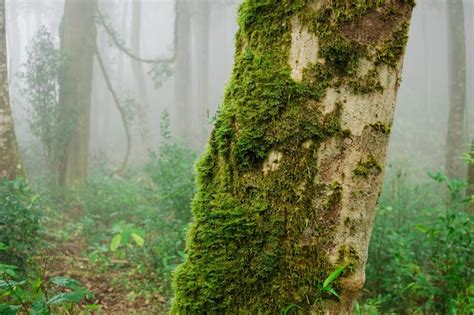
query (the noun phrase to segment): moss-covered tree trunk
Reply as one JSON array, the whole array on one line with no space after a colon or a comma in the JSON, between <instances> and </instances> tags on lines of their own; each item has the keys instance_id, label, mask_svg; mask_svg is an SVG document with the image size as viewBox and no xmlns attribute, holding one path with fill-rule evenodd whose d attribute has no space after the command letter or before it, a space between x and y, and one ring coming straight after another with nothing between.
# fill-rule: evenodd
<instances>
[{"instance_id":1,"label":"moss-covered tree trunk","mask_svg":"<svg viewBox=\"0 0 474 315\"><path fill-rule=\"evenodd\" d=\"M186 261L177 268L175 275L175 296L171 312L175 314L279 314L285 309L301 314L314 313L349 314L365 281L364 270L376 204L383 176L383 168L400 79L402 63L413 2L404 0L384 1L337 1L271 0L261 1L245 0L240 9L233 73L205 153L197 164L198 191L193 202L194 221L188 235ZM340 298L322 288L326 277L339 268L344 268L343 274L330 286Z\"/></svg>"},{"instance_id":2,"label":"moss-covered tree trunk","mask_svg":"<svg viewBox=\"0 0 474 315\"><path fill-rule=\"evenodd\" d=\"M60 80L59 103L61 114L62 125L68 126L62 131L64 149L59 167L59 178L60 184L66 187L78 187L84 185L87 177L89 150L89 135L93 62L96 40L96 30L94 18L96 13L97 0L65 0L64 14L61 22L60 31L61 50L65 55L65 61L62 68Z\"/></svg>"},{"instance_id":3,"label":"moss-covered tree trunk","mask_svg":"<svg viewBox=\"0 0 474 315\"><path fill-rule=\"evenodd\" d=\"M465 178L465 166L460 157L468 148L466 133L465 117L466 113L466 54L464 24L464 17L463 2L460 0L451 0L447 2L448 12L449 70L449 97L450 101L447 133L445 171L448 177Z\"/></svg>"},{"instance_id":4,"label":"moss-covered tree trunk","mask_svg":"<svg viewBox=\"0 0 474 315\"><path fill-rule=\"evenodd\" d=\"M12 179L13 178L24 175L21 161L15 135L13 119L10 105L8 79L7 60L7 49L5 17L5 0L0 0L0 178L5 177Z\"/></svg>"}]
</instances>

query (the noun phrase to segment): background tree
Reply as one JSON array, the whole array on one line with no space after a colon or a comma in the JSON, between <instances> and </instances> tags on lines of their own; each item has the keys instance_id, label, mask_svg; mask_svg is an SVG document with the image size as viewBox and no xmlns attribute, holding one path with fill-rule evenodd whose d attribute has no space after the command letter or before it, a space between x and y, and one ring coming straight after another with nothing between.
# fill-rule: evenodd
<instances>
[{"instance_id":1,"label":"background tree","mask_svg":"<svg viewBox=\"0 0 474 315\"><path fill-rule=\"evenodd\" d=\"M11 179L24 174L16 139L10 103L8 83L7 50L5 19L5 0L0 0L0 177L6 177Z\"/></svg>"},{"instance_id":2,"label":"background tree","mask_svg":"<svg viewBox=\"0 0 474 315\"><path fill-rule=\"evenodd\" d=\"M192 144L193 136L188 127L192 125L192 90L193 92L192 77L191 42L191 20L190 3L186 0L176 0L176 52L175 75L175 102L176 112L180 114L176 119L177 134L183 138L188 145Z\"/></svg>"},{"instance_id":3,"label":"background tree","mask_svg":"<svg viewBox=\"0 0 474 315\"><path fill-rule=\"evenodd\" d=\"M466 85L466 50L464 24L464 18L463 1L459 0L451 0L447 2L448 14L448 26L449 86L449 111L446 147L445 172L448 177L465 178L465 166L460 157L464 152L469 150L466 135Z\"/></svg>"},{"instance_id":4,"label":"background tree","mask_svg":"<svg viewBox=\"0 0 474 315\"><path fill-rule=\"evenodd\" d=\"M195 74L194 78L195 86L195 97L193 97L193 102L192 107L194 119L193 125L194 134L192 146L195 150L199 150L206 142L207 132L206 128L208 112L210 107L209 100L209 58L210 6L208 0L193 2L192 29L194 33L195 42L194 46L195 50L194 56L195 64L194 68Z\"/></svg>"},{"instance_id":5,"label":"background tree","mask_svg":"<svg viewBox=\"0 0 474 315\"><path fill-rule=\"evenodd\" d=\"M240 8L233 73L207 149L197 165L198 191L193 203L194 222L190 228L185 261L175 272L175 299L171 309L172 314L227 313L279 313L294 307L303 312L350 313L365 280L364 271L375 208L383 177L383 168L399 83L411 12L414 5L412 1L353 2L261 1L246 0Z\"/></svg>"},{"instance_id":6,"label":"background tree","mask_svg":"<svg viewBox=\"0 0 474 315\"><path fill-rule=\"evenodd\" d=\"M66 139L59 170L59 183L67 187L84 185L87 175L89 152L89 135L93 61L96 46L96 34L95 17L97 5L97 0L65 0L64 13L61 23L60 32L61 50L65 56L65 60L60 76L59 105L61 109L61 120L69 122L69 129L63 131Z\"/></svg>"}]
</instances>

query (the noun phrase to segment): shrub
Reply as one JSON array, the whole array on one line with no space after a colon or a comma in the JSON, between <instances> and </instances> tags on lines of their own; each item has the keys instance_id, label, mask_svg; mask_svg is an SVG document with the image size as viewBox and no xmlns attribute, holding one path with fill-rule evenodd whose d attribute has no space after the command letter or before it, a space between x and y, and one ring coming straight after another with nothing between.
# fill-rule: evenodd
<instances>
[{"instance_id":1,"label":"shrub","mask_svg":"<svg viewBox=\"0 0 474 315\"><path fill-rule=\"evenodd\" d=\"M370 247L367 268L367 278L365 298L358 309L361 314L365 312L373 314L376 308L382 313L468 314L474 312L474 301L472 297L474 278L473 268L474 264L472 234L474 227L472 216L467 211L467 200L463 198L464 183L457 180L452 180L439 173L429 175L436 181L438 188L431 185L414 185L409 183L403 173L398 173L386 188L380 201ZM445 201L432 203L436 196L442 196Z\"/></svg>"},{"instance_id":2,"label":"shrub","mask_svg":"<svg viewBox=\"0 0 474 315\"><path fill-rule=\"evenodd\" d=\"M0 261L7 264L13 264L24 268L28 259L34 252L39 242L39 236L41 212L38 203L38 196L31 191L23 179L19 178L9 181L6 177L0 180L0 242L8 249L5 251L0 251Z\"/></svg>"}]
</instances>

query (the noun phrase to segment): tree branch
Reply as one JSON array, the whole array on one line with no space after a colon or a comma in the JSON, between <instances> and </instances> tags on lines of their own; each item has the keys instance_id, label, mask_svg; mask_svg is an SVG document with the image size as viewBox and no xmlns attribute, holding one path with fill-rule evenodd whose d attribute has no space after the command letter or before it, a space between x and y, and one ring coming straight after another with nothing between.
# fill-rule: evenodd
<instances>
[{"instance_id":1,"label":"tree branch","mask_svg":"<svg viewBox=\"0 0 474 315\"><path fill-rule=\"evenodd\" d=\"M124 128L126 136L126 142L127 146L125 155L122 164L116 173L120 173L124 170L128 162L131 149L131 138L130 127L129 127L125 111L121 104L119 99L116 93L113 88L102 58L97 47L95 47L95 53L105 81L110 92L114 100L116 106L121 116L122 121Z\"/></svg>"},{"instance_id":2,"label":"tree branch","mask_svg":"<svg viewBox=\"0 0 474 315\"><path fill-rule=\"evenodd\" d=\"M162 63L171 63L175 62L176 56L176 49L173 49L173 53L170 57L162 58L164 57L159 57L152 59L143 58L134 54L131 50L126 47L123 41L117 35L117 33L108 22L105 16L101 13L100 9L97 9L98 22L104 29L106 33L111 39L115 46L125 54L131 58L139 62L151 64Z\"/></svg>"}]
</instances>

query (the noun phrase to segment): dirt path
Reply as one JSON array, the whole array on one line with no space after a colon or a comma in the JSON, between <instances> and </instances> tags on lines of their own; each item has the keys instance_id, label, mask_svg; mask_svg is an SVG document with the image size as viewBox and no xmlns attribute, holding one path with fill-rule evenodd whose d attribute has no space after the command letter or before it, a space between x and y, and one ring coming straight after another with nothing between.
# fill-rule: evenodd
<instances>
[{"instance_id":1,"label":"dirt path","mask_svg":"<svg viewBox=\"0 0 474 315\"><path fill-rule=\"evenodd\" d=\"M164 314L166 299L156 293L152 294L147 294L147 297L136 296L130 299L130 294L132 290L127 280L132 278L133 270L126 262L118 262L112 267L105 268L91 262L88 257L82 256L81 253L85 252L86 245L83 240L77 238L66 243L58 244L46 251L47 263L44 264L46 277L59 276L66 276L80 281L81 285L86 288L94 294L94 299L85 304L97 304L101 306L99 311L95 314Z\"/></svg>"}]
</instances>

